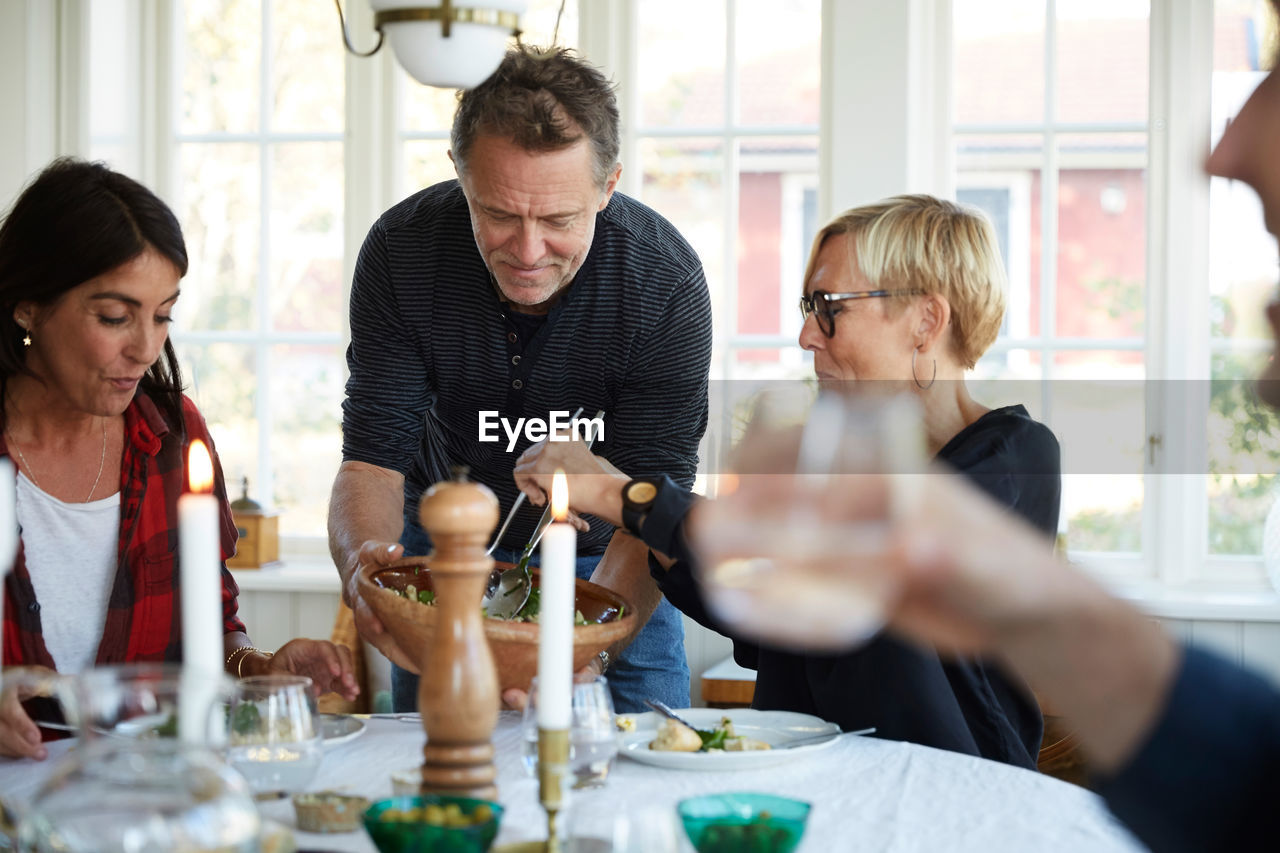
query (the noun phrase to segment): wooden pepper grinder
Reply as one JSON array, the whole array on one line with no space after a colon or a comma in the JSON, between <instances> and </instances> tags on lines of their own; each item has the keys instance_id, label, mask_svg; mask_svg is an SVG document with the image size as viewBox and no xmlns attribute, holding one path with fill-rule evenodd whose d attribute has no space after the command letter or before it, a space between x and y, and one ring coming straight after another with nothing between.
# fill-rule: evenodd
<instances>
[{"instance_id":1,"label":"wooden pepper grinder","mask_svg":"<svg viewBox=\"0 0 1280 853\"><path fill-rule=\"evenodd\" d=\"M466 481L467 468L454 468L454 480L434 484L424 495L420 505L420 520L435 546L430 564L437 616L434 637L420 662L421 670L418 705L427 735L422 772L422 792L451 794L494 800L497 795L492 734L499 716L499 686L491 651L484 632L480 603L494 561L486 554L487 540L499 519L498 499L486 486Z\"/></svg>"}]
</instances>

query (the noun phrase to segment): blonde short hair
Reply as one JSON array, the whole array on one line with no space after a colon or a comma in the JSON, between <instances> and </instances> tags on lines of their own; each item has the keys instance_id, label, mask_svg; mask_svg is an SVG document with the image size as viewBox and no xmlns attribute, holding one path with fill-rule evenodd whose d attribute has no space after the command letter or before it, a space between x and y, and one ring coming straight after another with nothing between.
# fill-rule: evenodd
<instances>
[{"instance_id":1,"label":"blonde short hair","mask_svg":"<svg viewBox=\"0 0 1280 853\"><path fill-rule=\"evenodd\" d=\"M971 368L997 337L1004 315L1007 283L993 226L979 210L925 194L898 196L845 211L821 229L814 241L803 280L810 281L819 252L826 238L848 234L850 249L856 251L856 265L874 289L909 289L940 295L951 307L952 347L963 367ZM886 300L887 309L899 313L912 297L902 296Z\"/></svg>"}]
</instances>

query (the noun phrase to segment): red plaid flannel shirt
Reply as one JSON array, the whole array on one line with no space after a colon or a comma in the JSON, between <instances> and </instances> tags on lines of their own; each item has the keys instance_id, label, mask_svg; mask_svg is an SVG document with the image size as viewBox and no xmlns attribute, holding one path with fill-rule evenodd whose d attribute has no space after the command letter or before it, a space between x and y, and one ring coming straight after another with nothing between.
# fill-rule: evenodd
<instances>
[{"instance_id":1,"label":"red plaid flannel shirt","mask_svg":"<svg viewBox=\"0 0 1280 853\"><path fill-rule=\"evenodd\" d=\"M221 467L206 425L192 400L184 397L185 438L169 424L151 398L139 393L124 414L126 438L122 462L118 568L109 598L107 618L96 659L98 665L138 661L178 661L182 660L180 577L178 566L177 499L188 490L186 467L187 444L197 437L205 442L214 458L214 489L221 502L221 548L223 561L234 553L237 532L227 498ZM54 668L54 663L43 641L39 603L36 599L20 543L13 569L5 581L3 628L3 665L41 665ZM224 564L221 569L224 632L245 631L237 615L238 586ZM9 455L4 439L0 435L0 455Z\"/></svg>"}]
</instances>

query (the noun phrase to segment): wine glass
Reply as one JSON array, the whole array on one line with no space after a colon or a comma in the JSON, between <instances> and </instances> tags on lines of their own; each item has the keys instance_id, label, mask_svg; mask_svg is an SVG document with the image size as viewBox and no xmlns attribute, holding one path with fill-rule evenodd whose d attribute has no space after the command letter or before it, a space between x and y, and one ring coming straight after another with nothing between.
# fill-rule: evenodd
<instances>
[{"instance_id":1,"label":"wine glass","mask_svg":"<svg viewBox=\"0 0 1280 853\"><path fill-rule=\"evenodd\" d=\"M619 751L613 704L607 680L604 676L576 675L573 683L572 716L570 735L570 770L573 775L575 788L603 788ZM537 681L536 676L531 684L522 722L522 742L524 762L528 773L535 774L538 762Z\"/></svg>"},{"instance_id":2,"label":"wine glass","mask_svg":"<svg viewBox=\"0 0 1280 853\"><path fill-rule=\"evenodd\" d=\"M70 678L75 699L67 710L78 719L80 732L86 740L100 737L127 738L176 738L182 726L190 724L195 731L181 733L186 741L209 746L220 746L225 740L224 718L221 711L234 692L234 682L225 675L190 670L177 663L139 662L93 668Z\"/></svg>"},{"instance_id":3,"label":"wine glass","mask_svg":"<svg viewBox=\"0 0 1280 853\"><path fill-rule=\"evenodd\" d=\"M293 793L304 790L317 771L323 756L323 749L311 679L305 676L269 675L242 679L229 707L228 762L245 777L256 796L278 792Z\"/></svg>"},{"instance_id":4,"label":"wine glass","mask_svg":"<svg viewBox=\"0 0 1280 853\"><path fill-rule=\"evenodd\" d=\"M701 503L690 518L690 538L699 556L699 581L711 611L738 633L775 644L806 649L838 650L858 644L880 628L899 588L886 556L893 524L911 505L924 468L923 434L918 403L913 396L824 391L815 399L776 391L763 394L732 457L732 472L715 500Z\"/></svg>"}]
</instances>

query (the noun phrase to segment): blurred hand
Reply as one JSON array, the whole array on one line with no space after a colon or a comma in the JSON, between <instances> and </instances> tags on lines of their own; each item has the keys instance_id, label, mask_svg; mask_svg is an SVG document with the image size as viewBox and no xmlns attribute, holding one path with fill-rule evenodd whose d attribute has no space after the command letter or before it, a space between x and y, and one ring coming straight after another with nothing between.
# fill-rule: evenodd
<instances>
[{"instance_id":1,"label":"blurred hand","mask_svg":"<svg viewBox=\"0 0 1280 853\"><path fill-rule=\"evenodd\" d=\"M356 557L357 567L347 575L349 579L344 592L344 599L353 612L357 630L361 638L374 646L393 663L410 672L418 673L418 667L393 639L361 594L358 584L358 579L364 567L370 565L386 566L403 555L403 546L393 543L370 541L363 544Z\"/></svg>"},{"instance_id":2,"label":"blurred hand","mask_svg":"<svg viewBox=\"0 0 1280 853\"><path fill-rule=\"evenodd\" d=\"M894 524L892 552L901 580L900 596L890 617L891 627L917 639L965 652L993 651L1042 624L1054 615L1099 602L1101 590L1090 580L1055 557L1049 540L957 475L929 474Z\"/></svg>"},{"instance_id":3,"label":"blurred hand","mask_svg":"<svg viewBox=\"0 0 1280 853\"><path fill-rule=\"evenodd\" d=\"M913 475L875 474L844 475L822 481L817 491L799 475L741 475L735 492L695 508L689 522L690 534L705 569L730 557L747 556L762 543L752 539L752 531L775 531L797 512L816 527L812 535L833 539L823 553L821 571L815 582L826 590L822 597L779 594L778 582L733 588L734 596L752 598L744 613L768 612L769 619L735 626L766 641L793 646L799 633L810 647L849 648L851 641L839 633L848 621L822 622L821 608L846 596L852 603L865 596L892 629L939 648L968 653L990 650L1062 606L1097 595L1093 583L1053 558L1051 542L954 473L937 469ZM856 524L870 519L887 526L887 535L864 554L844 557L855 553ZM776 572L791 571L793 578L810 567L782 562Z\"/></svg>"},{"instance_id":4,"label":"blurred hand","mask_svg":"<svg viewBox=\"0 0 1280 853\"><path fill-rule=\"evenodd\" d=\"M29 758L44 761L48 753L42 742L40 730L23 709L21 703L36 696L50 695L40 684L43 679L58 676L53 670L39 666L13 667L5 671L3 689L0 693L0 756L11 758Z\"/></svg>"},{"instance_id":5,"label":"blurred hand","mask_svg":"<svg viewBox=\"0 0 1280 853\"><path fill-rule=\"evenodd\" d=\"M578 513L593 514L616 526L621 526L621 490L631 479L604 458L593 454L584 442L578 440L554 442L545 439L529 447L517 460L514 470L515 483L534 506L544 506L551 491L552 476L557 469L564 471L567 477L571 509L569 520L578 530L585 532L590 524L578 517Z\"/></svg>"}]
</instances>

